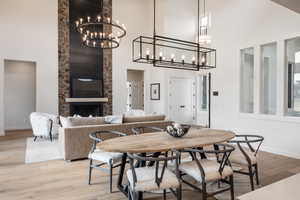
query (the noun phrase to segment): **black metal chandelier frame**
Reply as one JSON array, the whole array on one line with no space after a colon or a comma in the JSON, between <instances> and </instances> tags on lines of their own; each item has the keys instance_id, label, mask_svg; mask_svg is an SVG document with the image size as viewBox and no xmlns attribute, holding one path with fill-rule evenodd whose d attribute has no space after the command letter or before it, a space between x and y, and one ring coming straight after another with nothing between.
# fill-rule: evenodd
<instances>
[{"instance_id":1,"label":"black metal chandelier frame","mask_svg":"<svg viewBox=\"0 0 300 200\"><path fill-rule=\"evenodd\" d=\"M81 18L75 22L76 24L77 31L82 35L82 42L85 46L89 47L105 49L111 49L118 48L120 44L120 40L126 35L126 29L124 25L119 25L119 22L117 22L113 21L110 17L106 17L104 16L103 7L104 7L103 0L100 0L101 13L97 16L93 18L89 16L85 19ZM104 27L109 27L107 32L103 30L106 28ZM117 34L114 34L114 29L117 29Z\"/></svg>"},{"instance_id":2,"label":"black metal chandelier frame","mask_svg":"<svg viewBox=\"0 0 300 200\"><path fill-rule=\"evenodd\" d=\"M197 42L186 41L169 37L161 36L156 34L156 0L154 0L154 26L153 37L144 36L140 36L134 39L132 43L132 50L133 62L151 64L155 67L159 67L177 69L189 70L198 71L201 69L209 69L216 68L216 49L208 48L200 45L199 41L199 37L201 29L200 24L200 0L198 0L198 29ZM163 48L167 48L175 50L183 51L195 55L188 62L183 55L181 60L176 60L172 55L170 59L166 59L160 51L158 54L158 50ZM149 54L149 49L144 47L149 45L153 52L153 56Z\"/></svg>"}]
</instances>

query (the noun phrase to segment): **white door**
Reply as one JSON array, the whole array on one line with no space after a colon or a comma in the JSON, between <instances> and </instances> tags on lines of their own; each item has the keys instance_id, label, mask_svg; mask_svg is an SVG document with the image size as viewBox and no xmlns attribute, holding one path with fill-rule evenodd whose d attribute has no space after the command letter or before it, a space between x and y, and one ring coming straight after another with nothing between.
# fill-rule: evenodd
<instances>
[{"instance_id":1,"label":"white door","mask_svg":"<svg viewBox=\"0 0 300 200\"><path fill-rule=\"evenodd\" d=\"M194 123L195 117L195 93L195 80L191 79L179 78L172 78L169 82L169 115L170 119L176 122L181 123L187 123L189 124Z\"/></svg>"}]
</instances>

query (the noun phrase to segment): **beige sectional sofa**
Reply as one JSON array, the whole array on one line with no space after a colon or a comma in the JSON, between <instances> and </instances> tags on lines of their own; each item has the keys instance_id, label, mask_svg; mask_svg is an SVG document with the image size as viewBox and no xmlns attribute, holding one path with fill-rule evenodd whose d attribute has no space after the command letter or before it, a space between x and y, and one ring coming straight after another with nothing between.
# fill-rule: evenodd
<instances>
[{"instance_id":1,"label":"beige sectional sofa","mask_svg":"<svg viewBox=\"0 0 300 200\"><path fill-rule=\"evenodd\" d=\"M70 161L80 159L87 158L89 152L91 148L92 142L90 138L89 139L89 134L96 131L101 131L110 130L119 131L128 134L132 134L131 129L135 127L148 126L153 126L163 128L173 123L170 121L166 121L164 116L144 116L140 117L123 117L123 124L106 124L104 120L95 120L102 124L96 125L84 125L80 124L80 126L76 126L61 127L59 130L59 141L61 152L63 156L64 160Z\"/></svg>"}]
</instances>

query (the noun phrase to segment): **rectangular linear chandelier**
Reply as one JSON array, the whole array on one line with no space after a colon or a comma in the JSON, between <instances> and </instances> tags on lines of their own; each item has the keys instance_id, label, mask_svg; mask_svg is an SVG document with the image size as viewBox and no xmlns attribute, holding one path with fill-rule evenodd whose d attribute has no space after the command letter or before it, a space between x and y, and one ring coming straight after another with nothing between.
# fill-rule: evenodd
<instances>
[{"instance_id":1,"label":"rectangular linear chandelier","mask_svg":"<svg viewBox=\"0 0 300 200\"><path fill-rule=\"evenodd\" d=\"M198 71L202 69L209 69L216 68L216 49L209 48L201 46L199 41L200 33L200 4L199 0L198 1L198 29L197 42L188 41L157 35L155 30L156 24L156 0L154 0L154 32L153 37L140 36L133 40L132 44L132 48L133 62L151 64L155 67L159 67L177 69Z\"/></svg>"}]
</instances>

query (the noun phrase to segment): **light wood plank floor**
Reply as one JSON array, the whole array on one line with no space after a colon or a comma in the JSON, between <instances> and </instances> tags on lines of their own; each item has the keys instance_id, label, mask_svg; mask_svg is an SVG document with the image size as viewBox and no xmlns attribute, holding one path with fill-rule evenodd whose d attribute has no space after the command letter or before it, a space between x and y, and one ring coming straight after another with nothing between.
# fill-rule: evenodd
<instances>
[{"instance_id":1,"label":"light wood plank floor","mask_svg":"<svg viewBox=\"0 0 300 200\"><path fill-rule=\"evenodd\" d=\"M60 160L29 164L24 164L26 142L26 138L32 134L28 131L9 133L8 136L0 137L0 200L54 200L121 200L126 199L115 187L113 195L109 193L108 178L106 174L95 170L92 179L93 185L89 186L87 184L88 160L73 162L71 163ZM300 160L290 158L263 152L259 156L261 185L264 186L292 175L300 172ZM235 192L237 196L250 191L249 181L247 177L239 175L235 175ZM183 199L185 200L189 199L192 200L201 199L201 195L184 186ZM159 195L146 194L145 199L155 200L163 198ZM226 193L216 196L217 199L229 199L229 193ZM115 171L114 182L116 183L118 170ZM172 195L168 195L168 199L175 199Z\"/></svg>"}]
</instances>

